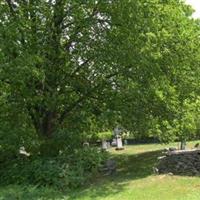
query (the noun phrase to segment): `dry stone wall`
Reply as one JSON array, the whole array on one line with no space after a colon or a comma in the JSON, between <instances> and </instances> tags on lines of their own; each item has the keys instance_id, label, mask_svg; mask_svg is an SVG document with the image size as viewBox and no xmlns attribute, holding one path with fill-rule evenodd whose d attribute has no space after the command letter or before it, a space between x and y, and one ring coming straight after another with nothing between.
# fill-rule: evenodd
<instances>
[{"instance_id":1,"label":"dry stone wall","mask_svg":"<svg viewBox=\"0 0 200 200\"><path fill-rule=\"evenodd\" d=\"M163 156L158 158L159 160L158 164L156 168L156 172L160 174L171 174L178 175L199 176L200 174L200 150L187 150L183 151L169 151Z\"/></svg>"}]
</instances>

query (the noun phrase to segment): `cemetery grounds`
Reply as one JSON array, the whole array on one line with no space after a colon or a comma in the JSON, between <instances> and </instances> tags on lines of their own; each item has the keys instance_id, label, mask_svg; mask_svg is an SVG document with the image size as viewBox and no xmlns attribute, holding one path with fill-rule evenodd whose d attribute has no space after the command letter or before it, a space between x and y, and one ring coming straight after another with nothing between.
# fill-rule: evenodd
<instances>
[{"instance_id":1,"label":"cemetery grounds","mask_svg":"<svg viewBox=\"0 0 200 200\"><path fill-rule=\"evenodd\" d=\"M177 147L177 142L172 144L164 145L159 144L131 145L125 147L125 150L121 151L116 151L112 148L110 151L112 155L117 161L117 172L111 176L103 176L93 177L92 183L85 185L82 189L62 192L49 188L38 188L34 186L19 186L15 185L5 186L0 188L0 200L200 200L200 177L173 176L171 175L155 175L153 172L153 168L158 158L162 153L163 149L170 146ZM197 141L188 143L188 147L192 148Z\"/></svg>"}]
</instances>

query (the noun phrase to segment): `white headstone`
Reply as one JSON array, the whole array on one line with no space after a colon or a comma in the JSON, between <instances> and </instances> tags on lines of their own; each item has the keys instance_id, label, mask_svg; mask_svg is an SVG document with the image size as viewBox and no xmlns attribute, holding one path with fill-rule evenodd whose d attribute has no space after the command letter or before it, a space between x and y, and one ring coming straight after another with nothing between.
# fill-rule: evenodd
<instances>
[{"instance_id":1,"label":"white headstone","mask_svg":"<svg viewBox=\"0 0 200 200\"><path fill-rule=\"evenodd\" d=\"M107 141L106 140L102 140L102 149L106 150L107 148Z\"/></svg>"},{"instance_id":2,"label":"white headstone","mask_svg":"<svg viewBox=\"0 0 200 200\"><path fill-rule=\"evenodd\" d=\"M117 148L119 149L123 148L122 139L119 135L116 139L117 141Z\"/></svg>"},{"instance_id":3,"label":"white headstone","mask_svg":"<svg viewBox=\"0 0 200 200\"><path fill-rule=\"evenodd\" d=\"M123 131L118 127L117 126L114 130L114 134L116 139L116 145L117 145L116 149L121 150L119 149L123 149L122 139L120 133Z\"/></svg>"}]
</instances>

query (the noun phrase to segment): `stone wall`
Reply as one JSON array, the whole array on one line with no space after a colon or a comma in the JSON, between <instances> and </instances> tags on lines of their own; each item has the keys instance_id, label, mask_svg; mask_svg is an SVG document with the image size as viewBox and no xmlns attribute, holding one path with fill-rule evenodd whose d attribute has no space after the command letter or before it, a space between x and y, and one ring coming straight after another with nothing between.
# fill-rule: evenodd
<instances>
[{"instance_id":1,"label":"stone wall","mask_svg":"<svg viewBox=\"0 0 200 200\"><path fill-rule=\"evenodd\" d=\"M155 169L156 169L156 172L160 174L166 174L183 175L193 176L193 175L197 176L200 175L200 150L187 150L183 151L171 151L166 152L164 156L158 158L159 160L158 164Z\"/></svg>"}]
</instances>

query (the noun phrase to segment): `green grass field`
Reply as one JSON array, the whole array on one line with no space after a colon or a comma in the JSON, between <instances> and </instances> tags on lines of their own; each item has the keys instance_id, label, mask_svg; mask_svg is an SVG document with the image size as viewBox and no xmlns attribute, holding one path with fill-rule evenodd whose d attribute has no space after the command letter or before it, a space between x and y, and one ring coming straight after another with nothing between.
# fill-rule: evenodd
<instances>
[{"instance_id":1,"label":"green grass field","mask_svg":"<svg viewBox=\"0 0 200 200\"><path fill-rule=\"evenodd\" d=\"M118 162L118 169L116 174L110 177L106 176L102 177L93 177L93 183L79 190L62 193L48 188L39 188L28 186L16 186L12 185L0 188L0 200L199 200L200 192L200 177L173 176L165 175L154 175L152 169L156 162L158 157L167 145L153 144L148 145L140 145L126 146L125 150L116 152L113 148L111 151L112 154ZM194 146L194 142L189 144L190 147ZM175 143L167 146L178 146Z\"/></svg>"}]
</instances>

